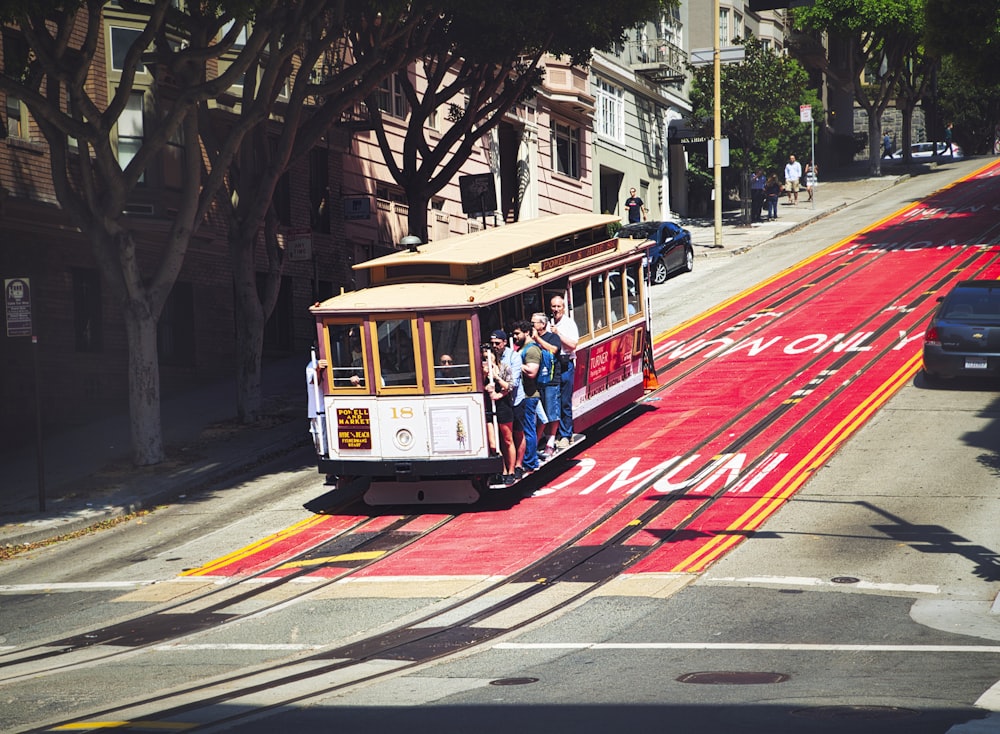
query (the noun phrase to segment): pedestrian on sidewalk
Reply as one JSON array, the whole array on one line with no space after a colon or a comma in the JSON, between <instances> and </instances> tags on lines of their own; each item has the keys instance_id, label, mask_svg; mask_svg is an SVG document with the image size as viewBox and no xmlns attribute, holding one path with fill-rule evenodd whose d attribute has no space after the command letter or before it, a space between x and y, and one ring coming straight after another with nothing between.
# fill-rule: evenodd
<instances>
[{"instance_id":1,"label":"pedestrian on sidewalk","mask_svg":"<svg viewBox=\"0 0 1000 734\"><path fill-rule=\"evenodd\" d=\"M624 205L627 212L628 223L636 223L645 220L645 206L643 200L636 195L636 189L632 187L629 191L629 196L625 201Z\"/></svg>"},{"instance_id":2,"label":"pedestrian on sidewalk","mask_svg":"<svg viewBox=\"0 0 1000 734\"><path fill-rule=\"evenodd\" d=\"M814 196L814 189L816 185L818 177L818 170L811 159L804 168L805 184L808 196L808 201L812 203Z\"/></svg>"},{"instance_id":3,"label":"pedestrian on sidewalk","mask_svg":"<svg viewBox=\"0 0 1000 734\"><path fill-rule=\"evenodd\" d=\"M785 177L785 183L791 205L796 205L797 203L800 184L800 180L802 176L802 167L794 155L790 155L784 171Z\"/></svg>"},{"instance_id":4,"label":"pedestrian on sidewalk","mask_svg":"<svg viewBox=\"0 0 1000 734\"><path fill-rule=\"evenodd\" d=\"M954 158L954 153L952 144L953 140L953 123L949 122L945 129L945 148L942 154L947 154L949 157Z\"/></svg>"},{"instance_id":5,"label":"pedestrian on sidewalk","mask_svg":"<svg viewBox=\"0 0 1000 734\"><path fill-rule=\"evenodd\" d=\"M883 150L882 159L888 158L891 159L894 151L894 147L888 131L885 131L882 143Z\"/></svg>"},{"instance_id":6,"label":"pedestrian on sidewalk","mask_svg":"<svg viewBox=\"0 0 1000 734\"><path fill-rule=\"evenodd\" d=\"M769 177L765 185L764 191L769 221L774 220L778 218L778 201L782 189L776 173L772 173Z\"/></svg>"},{"instance_id":7,"label":"pedestrian on sidewalk","mask_svg":"<svg viewBox=\"0 0 1000 734\"><path fill-rule=\"evenodd\" d=\"M761 222L762 210L764 202L764 188L767 180L762 168L757 167L750 179L751 193L751 222Z\"/></svg>"}]
</instances>

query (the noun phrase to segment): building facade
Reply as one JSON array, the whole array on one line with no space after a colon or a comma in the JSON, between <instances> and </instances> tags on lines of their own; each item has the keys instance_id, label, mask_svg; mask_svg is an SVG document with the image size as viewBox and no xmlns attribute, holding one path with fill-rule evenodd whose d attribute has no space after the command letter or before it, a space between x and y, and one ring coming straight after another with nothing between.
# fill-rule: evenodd
<instances>
[{"instance_id":1,"label":"building facade","mask_svg":"<svg viewBox=\"0 0 1000 734\"><path fill-rule=\"evenodd\" d=\"M0 142L0 272L4 279L22 279L30 285L32 336L4 336L0 350L0 395L7 420L0 423L0 439L8 446L32 441L37 390L46 435L65 425L91 421L101 415L128 410L128 348L123 311L100 273L94 247L61 209L53 187L48 147L36 123L17 99L4 98L4 137ZM285 259L277 303L264 331L265 356L301 354L304 363L316 329L307 307L342 290L360 286L350 265L397 247L407 229L407 205L382 158L373 133L356 119L343 119L282 177L272 199ZM518 105L496 129L483 137L459 174L430 199L427 238L438 239L522 219L591 208L593 199L592 122L595 100L589 88L587 71L547 57L545 82L533 98ZM214 209L196 231L160 319L157 337L162 397L198 381L233 376L235 359L234 298L225 214ZM141 266L152 273L176 211L179 183L184 174L180 157L168 145L165 153L148 167L126 208L123 220L135 234ZM122 12L107 13L90 81L94 98L107 103L122 73L121 61L141 27ZM153 77L139 79L136 95L118 120L114 142L119 163L123 168L140 147L157 111ZM458 178L479 175L493 178L498 206L485 213L464 211ZM392 148L401 152L406 115L389 81L384 105L391 112ZM262 289L269 265L262 238L255 251L258 287ZM6 29L1 52L18 44L17 29ZM218 107L236 104L236 89ZM445 130L445 113L435 123Z\"/></svg>"}]
</instances>

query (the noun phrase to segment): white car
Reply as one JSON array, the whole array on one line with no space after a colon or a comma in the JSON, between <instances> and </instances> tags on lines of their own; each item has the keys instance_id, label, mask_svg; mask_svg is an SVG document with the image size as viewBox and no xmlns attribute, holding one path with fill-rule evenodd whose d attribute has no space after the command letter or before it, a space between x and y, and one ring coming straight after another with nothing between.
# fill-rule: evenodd
<instances>
[{"instance_id":1,"label":"white car","mask_svg":"<svg viewBox=\"0 0 1000 734\"><path fill-rule=\"evenodd\" d=\"M936 143L937 151L935 154L935 143L931 142L922 142L911 144L911 155L913 159L920 159L931 158L936 155L939 157L948 157L947 148L946 144L943 142ZM959 159L963 158L963 152L960 146L951 143L952 155L953 159ZM902 160L904 156L904 151L900 150L893 154L892 158L895 160Z\"/></svg>"}]
</instances>

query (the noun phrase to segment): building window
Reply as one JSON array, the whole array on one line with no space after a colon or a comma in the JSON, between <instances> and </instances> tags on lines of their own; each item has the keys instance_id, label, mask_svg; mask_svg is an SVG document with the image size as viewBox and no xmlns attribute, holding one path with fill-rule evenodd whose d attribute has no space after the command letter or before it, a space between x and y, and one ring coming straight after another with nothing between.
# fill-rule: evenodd
<instances>
[{"instance_id":1,"label":"building window","mask_svg":"<svg viewBox=\"0 0 1000 734\"><path fill-rule=\"evenodd\" d=\"M193 287L191 283L176 282L173 287L164 305L157 327L157 342L159 362L164 365L185 366L195 366L195 327L193 293Z\"/></svg>"},{"instance_id":2,"label":"building window","mask_svg":"<svg viewBox=\"0 0 1000 734\"><path fill-rule=\"evenodd\" d=\"M601 79L597 79L595 123L595 133L619 143L625 143L625 133L624 90Z\"/></svg>"},{"instance_id":3,"label":"building window","mask_svg":"<svg viewBox=\"0 0 1000 734\"><path fill-rule=\"evenodd\" d=\"M730 12L728 8L722 8L719 12L719 35L720 47L726 47L730 46Z\"/></svg>"},{"instance_id":4,"label":"building window","mask_svg":"<svg viewBox=\"0 0 1000 734\"><path fill-rule=\"evenodd\" d=\"M404 119L407 115L409 110L407 102L398 73L394 73L382 82L378 92L378 106L381 111L396 118Z\"/></svg>"},{"instance_id":5,"label":"building window","mask_svg":"<svg viewBox=\"0 0 1000 734\"><path fill-rule=\"evenodd\" d=\"M6 116L7 134L9 138L28 139L28 129L24 107L18 98L8 93L6 99L5 112Z\"/></svg>"},{"instance_id":6,"label":"building window","mask_svg":"<svg viewBox=\"0 0 1000 734\"><path fill-rule=\"evenodd\" d=\"M310 152L310 180L311 228L317 232L330 234L329 188L329 166L327 149L315 148Z\"/></svg>"},{"instance_id":7,"label":"building window","mask_svg":"<svg viewBox=\"0 0 1000 734\"><path fill-rule=\"evenodd\" d=\"M580 146L580 132L578 128L563 124L555 123L553 133L553 145L555 156L556 172L575 178L580 178L580 164L579 160Z\"/></svg>"},{"instance_id":8,"label":"building window","mask_svg":"<svg viewBox=\"0 0 1000 734\"><path fill-rule=\"evenodd\" d=\"M131 94L117 124L118 162L123 171L137 154L142 145L144 132L143 105L143 92L136 92ZM141 183L144 179L144 174L138 179Z\"/></svg>"},{"instance_id":9,"label":"building window","mask_svg":"<svg viewBox=\"0 0 1000 734\"><path fill-rule=\"evenodd\" d=\"M112 26L110 29L111 49L112 69L120 72L124 70L125 58L132 45L138 38L141 34L141 30L134 28ZM143 64L137 62L135 70L138 74L147 73Z\"/></svg>"},{"instance_id":10,"label":"building window","mask_svg":"<svg viewBox=\"0 0 1000 734\"><path fill-rule=\"evenodd\" d=\"M74 322L75 348L77 352L100 352L103 348L103 327L101 303L100 277L98 271L93 269L72 269L73 300L74 308L73 314Z\"/></svg>"}]
</instances>

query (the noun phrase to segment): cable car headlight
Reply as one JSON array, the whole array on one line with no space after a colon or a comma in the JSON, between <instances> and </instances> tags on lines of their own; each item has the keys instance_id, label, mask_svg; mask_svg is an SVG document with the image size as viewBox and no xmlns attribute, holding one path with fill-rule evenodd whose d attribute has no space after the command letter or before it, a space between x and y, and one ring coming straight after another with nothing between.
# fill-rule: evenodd
<instances>
[{"instance_id":1,"label":"cable car headlight","mask_svg":"<svg viewBox=\"0 0 1000 734\"><path fill-rule=\"evenodd\" d=\"M399 449L404 450L408 450L413 446L414 438L412 433L408 428L403 428L398 430L394 436L394 442Z\"/></svg>"}]
</instances>

